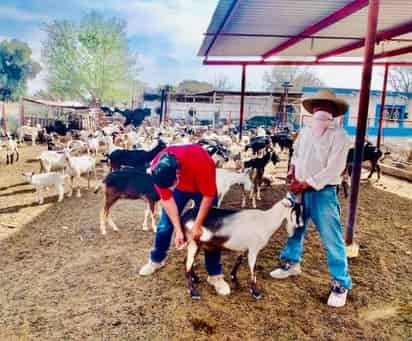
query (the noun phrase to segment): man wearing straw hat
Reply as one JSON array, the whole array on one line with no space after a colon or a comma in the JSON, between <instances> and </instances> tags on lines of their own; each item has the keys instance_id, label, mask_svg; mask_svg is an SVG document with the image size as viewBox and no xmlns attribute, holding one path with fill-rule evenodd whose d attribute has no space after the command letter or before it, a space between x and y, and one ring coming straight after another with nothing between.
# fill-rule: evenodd
<instances>
[{"instance_id":1,"label":"man wearing straw hat","mask_svg":"<svg viewBox=\"0 0 412 341\"><path fill-rule=\"evenodd\" d=\"M345 305L348 291L352 285L351 277L348 272L348 265L340 218L340 208L336 190L338 185L341 181L341 175L345 167L348 150L350 146L348 136L342 128L337 128L332 126L334 118L344 115L348 109L348 105L344 100L336 98L336 94L328 90L320 90L314 97L303 100L303 106L312 116L311 127L306 127L302 129L294 145L294 152L291 162L291 167L288 177L288 185L290 191L301 196L303 204L303 227L297 228L294 235L288 239L285 247L280 256L283 265L269 274L275 279L284 279L291 276L297 276L301 274L300 263L302 259L303 243L310 218L314 222L322 240L326 252L328 269L332 277L332 288L327 302L330 307L341 307Z\"/></svg>"}]
</instances>

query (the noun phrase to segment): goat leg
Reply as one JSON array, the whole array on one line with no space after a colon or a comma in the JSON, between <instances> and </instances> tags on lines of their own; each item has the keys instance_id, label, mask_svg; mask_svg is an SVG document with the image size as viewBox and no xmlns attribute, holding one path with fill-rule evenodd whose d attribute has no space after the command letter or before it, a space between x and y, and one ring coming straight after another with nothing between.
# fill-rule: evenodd
<instances>
[{"instance_id":1,"label":"goat leg","mask_svg":"<svg viewBox=\"0 0 412 341\"><path fill-rule=\"evenodd\" d=\"M257 289L256 284L256 280L255 267L257 255L257 251L253 250L254 251L249 250L248 253L248 261L250 269L250 290L253 297L257 300L261 298L262 296L259 290Z\"/></svg>"},{"instance_id":2,"label":"goat leg","mask_svg":"<svg viewBox=\"0 0 412 341\"><path fill-rule=\"evenodd\" d=\"M232 283L234 283L238 288L239 284L237 276L237 273L240 266L243 260L243 255L239 255L232 270L230 274Z\"/></svg>"},{"instance_id":3,"label":"goat leg","mask_svg":"<svg viewBox=\"0 0 412 341\"><path fill-rule=\"evenodd\" d=\"M195 285L195 280L196 274L194 277L193 274L194 274L193 269L194 260L199 250L199 248L197 244L194 240L191 240L188 245L187 250L187 256L185 261L186 269L186 275L188 283L188 288L192 299L200 299L200 295Z\"/></svg>"}]
</instances>

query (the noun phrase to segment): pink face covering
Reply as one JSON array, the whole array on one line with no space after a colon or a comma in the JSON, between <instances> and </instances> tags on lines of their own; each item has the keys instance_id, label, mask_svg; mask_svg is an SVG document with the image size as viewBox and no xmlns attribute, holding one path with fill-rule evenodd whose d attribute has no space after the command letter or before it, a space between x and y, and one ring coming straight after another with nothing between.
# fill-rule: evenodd
<instances>
[{"instance_id":1,"label":"pink face covering","mask_svg":"<svg viewBox=\"0 0 412 341\"><path fill-rule=\"evenodd\" d=\"M331 123L333 120L333 115L325 111L318 111L313 114L312 119L312 123L311 128L313 136L317 137L321 137L329 127Z\"/></svg>"}]
</instances>

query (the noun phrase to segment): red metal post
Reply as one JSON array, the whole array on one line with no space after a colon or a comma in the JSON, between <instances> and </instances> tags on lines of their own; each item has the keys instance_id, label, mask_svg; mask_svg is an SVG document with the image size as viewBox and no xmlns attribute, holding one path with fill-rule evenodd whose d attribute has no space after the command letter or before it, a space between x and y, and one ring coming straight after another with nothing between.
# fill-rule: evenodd
<instances>
[{"instance_id":1,"label":"red metal post","mask_svg":"<svg viewBox=\"0 0 412 341\"><path fill-rule=\"evenodd\" d=\"M355 0L332 14L311 26L306 29L296 36L284 42L265 53L261 56L265 59L282 51L296 44L306 38L314 34L347 17L368 5L369 0Z\"/></svg>"},{"instance_id":2,"label":"red metal post","mask_svg":"<svg viewBox=\"0 0 412 341\"><path fill-rule=\"evenodd\" d=\"M25 117L24 102L22 99L20 102L20 122L21 126L25 125Z\"/></svg>"},{"instance_id":3,"label":"red metal post","mask_svg":"<svg viewBox=\"0 0 412 341\"><path fill-rule=\"evenodd\" d=\"M3 102L2 111L2 127L4 131L4 133L7 133L7 121L6 106L5 102Z\"/></svg>"},{"instance_id":4,"label":"red metal post","mask_svg":"<svg viewBox=\"0 0 412 341\"><path fill-rule=\"evenodd\" d=\"M364 63L362 75L362 81L360 95L355 145L353 173L351 179L351 187L346 236L346 244L349 245L353 244L353 240L357 207L363 155L363 151L368 115L370 88L372 73L373 58L374 54L374 49L376 38L379 7L379 0L371 0L369 5L368 14L368 18L364 56Z\"/></svg>"},{"instance_id":5,"label":"red metal post","mask_svg":"<svg viewBox=\"0 0 412 341\"><path fill-rule=\"evenodd\" d=\"M244 110L245 87L246 85L246 66L244 63L242 66L242 70L241 89L240 108L240 121L239 136L239 140L243 139L242 138L243 130Z\"/></svg>"},{"instance_id":6,"label":"red metal post","mask_svg":"<svg viewBox=\"0 0 412 341\"><path fill-rule=\"evenodd\" d=\"M381 102L381 107L379 119L379 125L377 139L377 148L379 149L381 141L382 130L384 115L384 110L386 97L386 93L388 76L389 67L387 64L385 67L384 79L383 82L383 86Z\"/></svg>"}]
</instances>

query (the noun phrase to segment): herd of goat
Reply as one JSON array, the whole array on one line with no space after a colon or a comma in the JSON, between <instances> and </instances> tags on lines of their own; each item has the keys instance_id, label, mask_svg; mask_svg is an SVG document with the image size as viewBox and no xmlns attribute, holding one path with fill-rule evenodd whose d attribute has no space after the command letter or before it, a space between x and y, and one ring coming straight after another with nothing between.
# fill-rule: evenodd
<instances>
[{"instance_id":1,"label":"herd of goat","mask_svg":"<svg viewBox=\"0 0 412 341\"><path fill-rule=\"evenodd\" d=\"M70 188L66 196L71 196L77 182L76 196L80 197L80 177L87 175L89 189L92 175L96 184L95 193L104 187L104 201L100 216L100 231L105 236L107 224L115 231L119 230L111 217L111 208L120 199L143 199L146 203L143 225L143 230L148 230L148 220L150 215L152 230L157 230L154 215L159 196L156 192L152 178L146 171L157 154L169 145L199 143L211 156L217 165L216 178L220 208L223 199L233 185L240 185L242 196L241 206L245 208L247 196L251 197L253 209L257 207L257 200L261 200L261 187L265 184L270 185L271 179L265 176L265 169L271 162L274 166L281 160L275 150L276 145L282 150L287 149L286 157L290 160L293 152L293 143L295 137L285 132L272 134L263 129L258 129L254 135L245 135L240 142L233 134L206 130L201 132L189 131L182 127L155 128L143 124L137 129L111 125L94 132L86 131L75 131L62 136L52 134L44 136L49 149L42 151L38 157L40 173L24 173L25 180L35 187L38 204L43 204L43 190L54 186L58 193L58 201L63 201L65 181L69 180ZM193 270L194 259L200 248L218 247L236 251L247 251L250 270L250 288L253 296L258 299L261 295L256 287L256 278L254 269L258 252L266 245L270 237L286 218L288 234L292 234L298 216L291 214L296 205L290 198L286 198L275 204L269 211L253 210L230 211L217 208L213 208L204 224L204 230L200 241L189 240L186 268L189 290L192 298L198 298L199 294L196 288L197 277ZM7 164L17 161L19 157L17 140L6 133L2 140L2 147L5 151ZM382 152L368 143L364 150L364 160L370 160L372 165L370 175L375 171L380 175L378 160L382 157ZM20 133L29 137L34 145L41 129L37 127L21 127ZM182 223L189 233L195 217L195 209L189 209L182 218ZM96 171L98 162L107 163L109 172L101 183L97 181ZM350 174L353 161L353 148L348 155L346 171ZM231 274L233 282L237 281L236 273L242 259L240 256ZM259 230L239 228L246 223L262 226ZM343 182L345 195L347 183ZM99 155L105 158L99 160Z\"/></svg>"}]
</instances>

